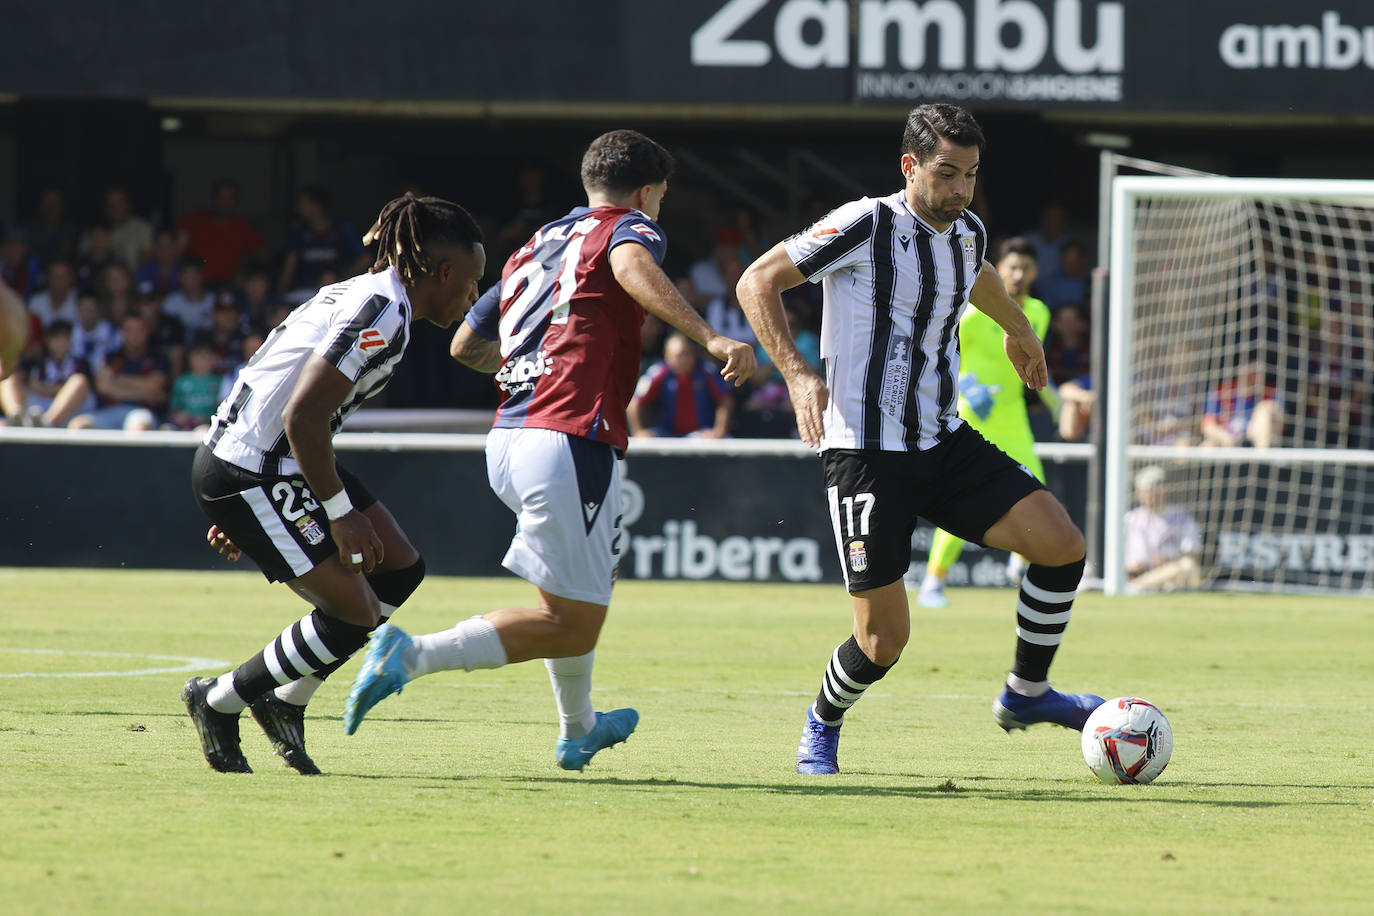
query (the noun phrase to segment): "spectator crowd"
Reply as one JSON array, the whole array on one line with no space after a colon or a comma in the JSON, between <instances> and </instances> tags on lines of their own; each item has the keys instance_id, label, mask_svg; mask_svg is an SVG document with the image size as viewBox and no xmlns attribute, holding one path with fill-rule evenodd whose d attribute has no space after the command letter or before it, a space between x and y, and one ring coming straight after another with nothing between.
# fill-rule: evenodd
<instances>
[{"instance_id":1,"label":"spectator crowd","mask_svg":"<svg viewBox=\"0 0 1374 916\"><path fill-rule=\"evenodd\" d=\"M125 187L106 189L98 222L77 227L62 189L41 192L31 221L2 232L0 279L27 302L31 330L21 369L0 385L1 422L14 425L109 429L194 429L205 424L242 366L290 311L322 286L366 269L370 261L354 226L334 214L327 190L308 186L295 195L293 215L281 250L268 250L259 227L239 211L239 185L224 178L210 188L210 203L159 226L142 216ZM645 322L643 377L631 409L636 435L774 437L796 436L787 389L759 346L760 373L748 386L737 390L721 384L708 356L688 340L670 336L651 316ZM1067 438L1083 438L1091 402L1087 296L1088 250L1069 233L1065 209L1051 204L1034 231L1041 267L1036 289L1055 314L1046 346L1052 379L1070 392L1078 421L1060 426ZM721 333L750 342L756 339L735 297L735 284L748 264L777 240L763 237L752 213L740 209L718 220L707 256L686 263L677 280L681 293ZM531 167L520 172L510 218L494 223L489 248L495 266L543 222L559 216L548 207L545 172ZM783 297L788 319L803 355L819 368L820 287L805 283ZM826 210L815 204L806 219L820 218ZM1053 422L1037 433L1054 436ZM445 406L482 407L489 402Z\"/></svg>"},{"instance_id":2,"label":"spectator crowd","mask_svg":"<svg viewBox=\"0 0 1374 916\"><path fill-rule=\"evenodd\" d=\"M239 211L239 185L230 178L214 182L208 207L189 211L173 224L157 226L138 214L128 191L120 186L106 189L100 221L78 229L68 217L66 197L59 188L42 191L32 221L5 231L0 249L0 281L24 298L28 308L29 337L20 370L0 384L0 408L8 425L137 430L198 428L205 425L244 364L288 313L326 284L360 271L368 264L358 232L331 214L329 193L313 187L300 190L283 252L268 252L260 229Z\"/></svg>"}]
</instances>

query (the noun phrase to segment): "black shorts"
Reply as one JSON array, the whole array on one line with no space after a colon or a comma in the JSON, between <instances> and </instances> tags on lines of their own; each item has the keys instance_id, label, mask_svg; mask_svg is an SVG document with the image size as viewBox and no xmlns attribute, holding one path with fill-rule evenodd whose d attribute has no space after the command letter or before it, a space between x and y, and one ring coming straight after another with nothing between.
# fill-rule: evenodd
<instances>
[{"instance_id":1,"label":"black shorts","mask_svg":"<svg viewBox=\"0 0 1374 916\"><path fill-rule=\"evenodd\" d=\"M925 451L827 449L821 456L831 518L847 588L851 593L881 587L902 578L910 565L912 537L919 517L963 539L981 544L985 533L1025 496L1044 487L1035 477L965 423L943 442Z\"/></svg>"},{"instance_id":2,"label":"black shorts","mask_svg":"<svg viewBox=\"0 0 1374 916\"><path fill-rule=\"evenodd\" d=\"M311 492L302 475L268 476L253 473L216 457L207 446L201 445L193 461L192 484L195 497L203 513L258 565L270 582L296 579L337 553L325 511ZM354 507L361 511L378 502L368 489L341 465L334 465Z\"/></svg>"}]
</instances>

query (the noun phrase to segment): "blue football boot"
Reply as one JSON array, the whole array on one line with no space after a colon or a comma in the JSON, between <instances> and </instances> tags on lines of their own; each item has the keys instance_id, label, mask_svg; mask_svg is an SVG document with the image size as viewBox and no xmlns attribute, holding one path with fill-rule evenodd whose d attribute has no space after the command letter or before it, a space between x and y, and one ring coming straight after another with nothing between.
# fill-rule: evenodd
<instances>
[{"instance_id":1,"label":"blue football boot","mask_svg":"<svg viewBox=\"0 0 1374 916\"><path fill-rule=\"evenodd\" d=\"M629 708L622 708L603 713L596 713L596 725L588 734L580 738L560 738L556 747L556 759L559 767L565 770L581 771L597 752L627 740L637 727L639 716L636 710Z\"/></svg>"},{"instance_id":2,"label":"blue football boot","mask_svg":"<svg viewBox=\"0 0 1374 916\"><path fill-rule=\"evenodd\" d=\"M343 721L346 734L354 734L366 713L385 697L400 692L410 678L402 657L404 650L411 642L409 635L399 628L388 623L377 628L368 642L363 662L347 698Z\"/></svg>"},{"instance_id":3,"label":"blue football boot","mask_svg":"<svg viewBox=\"0 0 1374 916\"><path fill-rule=\"evenodd\" d=\"M1037 697L1023 696L1005 686L1000 696L994 701L993 711L998 725L1008 732L1014 729L1024 729L1030 725L1041 723L1049 723L1080 731L1090 714L1104 702L1103 698L1090 694L1061 693L1052 689Z\"/></svg>"},{"instance_id":4,"label":"blue football boot","mask_svg":"<svg viewBox=\"0 0 1374 916\"><path fill-rule=\"evenodd\" d=\"M812 710L808 709L807 717L798 747L796 763L796 772L804 775L824 775L837 774L839 770L837 759L840 726L827 725L815 718Z\"/></svg>"}]
</instances>

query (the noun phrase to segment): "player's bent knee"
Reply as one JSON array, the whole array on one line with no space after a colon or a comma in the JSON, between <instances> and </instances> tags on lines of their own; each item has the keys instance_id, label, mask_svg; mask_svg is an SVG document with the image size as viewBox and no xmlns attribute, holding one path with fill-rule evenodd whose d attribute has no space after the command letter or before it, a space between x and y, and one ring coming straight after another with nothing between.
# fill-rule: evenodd
<instances>
[{"instance_id":1,"label":"player's bent knee","mask_svg":"<svg viewBox=\"0 0 1374 916\"><path fill-rule=\"evenodd\" d=\"M883 633L866 633L863 638L857 640L865 656L874 664L885 667L889 667L896 663L905 647L909 634Z\"/></svg>"},{"instance_id":2,"label":"player's bent knee","mask_svg":"<svg viewBox=\"0 0 1374 916\"><path fill-rule=\"evenodd\" d=\"M417 553L414 563L404 568L368 574L367 578L373 592L381 603L393 607L400 607L418 588L426 575L426 566L422 556Z\"/></svg>"}]
</instances>

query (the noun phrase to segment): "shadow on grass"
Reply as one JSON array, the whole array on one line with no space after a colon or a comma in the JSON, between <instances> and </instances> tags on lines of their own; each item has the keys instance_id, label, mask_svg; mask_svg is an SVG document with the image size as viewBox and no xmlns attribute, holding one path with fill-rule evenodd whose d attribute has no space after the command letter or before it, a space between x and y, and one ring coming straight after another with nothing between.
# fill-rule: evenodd
<instances>
[{"instance_id":1,"label":"shadow on grass","mask_svg":"<svg viewBox=\"0 0 1374 916\"><path fill-rule=\"evenodd\" d=\"M632 789L678 789L718 791L751 790L764 795L910 798L914 799L971 798L996 801L1115 804L1143 801L1159 804L1249 809L1324 806L1349 807L1349 803L1334 801L1235 800L1206 797L1187 798L1149 793L1167 790L1206 788L1315 789L1361 789L1354 786L1221 784L1173 782L1157 787L1119 787L1122 794L1111 797L1084 793L1096 787L1094 783L1056 779L1052 788L997 787L989 784L1006 781L990 777L970 777L960 781L909 774L876 774L853 773L821 782L799 776L793 783L762 780L756 782L728 781L713 782L656 778L589 777L570 773L565 776L418 775L333 773L339 779L398 780L430 784L496 781L509 790L543 791L545 786L564 785L574 782L598 786ZM874 774L889 779L913 780L912 785L894 785L860 780ZM926 779L933 780L919 785L914 782Z\"/></svg>"}]
</instances>

